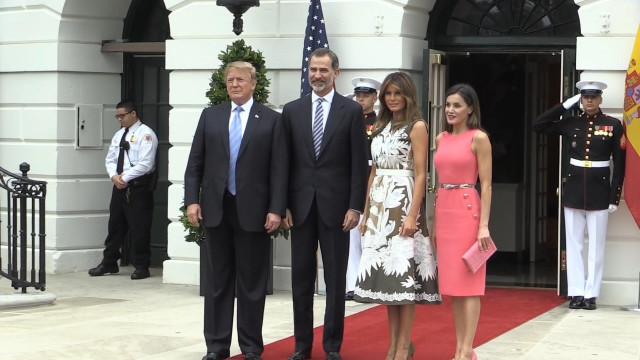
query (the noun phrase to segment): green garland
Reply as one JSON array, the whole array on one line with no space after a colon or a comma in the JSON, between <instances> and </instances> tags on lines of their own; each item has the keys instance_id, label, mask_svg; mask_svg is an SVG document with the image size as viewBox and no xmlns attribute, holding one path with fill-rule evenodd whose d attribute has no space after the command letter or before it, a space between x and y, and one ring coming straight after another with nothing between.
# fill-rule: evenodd
<instances>
[{"instance_id":1,"label":"green garland","mask_svg":"<svg viewBox=\"0 0 640 360\"><path fill-rule=\"evenodd\" d=\"M194 242L199 245L204 241L204 234L202 226L197 227L190 222L186 214L186 208L183 204L180 209L181 213L179 219L183 226L187 230L187 234L185 236L185 240L188 242Z\"/></svg>"},{"instance_id":2,"label":"green garland","mask_svg":"<svg viewBox=\"0 0 640 360\"><path fill-rule=\"evenodd\" d=\"M269 89L270 82L266 75L266 70L264 57L260 51L255 51L242 40L237 40L227 47L226 51L224 51L217 57L221 62L220 68L212 74L209 91L206 94L210 101L209 105L215 105L225 103L230 101L226 88L226 82L224 70L229 63L236 61L243 61L251 63L256 68L257 82L253 97L255 101L262 104L266 104L269 96Z\"/></svg>"},{"instance_id":3,"label":"green garland","mask_svg":"<svg viewBox=\"0 0 640 360\"><path fill-rule=\"evenodd\" d=\"M234 42L218 55L221 64L217 71L213 72L210 82L210 88L206 94L210 106L226 103L230 101L226 88L226 81L224 77L224 70L229 63L236 61L243 61L251 63L256 69L257 82L253 97L256 102L264 104L268 104L269 88L270 82L266 75L265 61L262 52L253 50L251 46L247 46L242 39ZM180 208L181 212L179 219L187 231L184 239L188 242L196 242L199 246L204 239L203 227L197 227L190 223L186 215L186 208L184 205ZM289 237L289 231L281 227L272 234L272 238L281 235L287 238Z\"/></svg>"}]
</instances>

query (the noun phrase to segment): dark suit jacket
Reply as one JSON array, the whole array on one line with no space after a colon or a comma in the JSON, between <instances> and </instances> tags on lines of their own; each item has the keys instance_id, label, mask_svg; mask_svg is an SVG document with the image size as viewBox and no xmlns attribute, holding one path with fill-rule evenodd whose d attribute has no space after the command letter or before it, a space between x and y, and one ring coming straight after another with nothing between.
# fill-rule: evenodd
<instances>
[{"instance_id":1,"label":"dark suit jacket","mask_svg":"<svg viewBox=\"0 0 640 360\"><path fill-rule=\"evenodd\" d=\"M299 225L306 219L315 195L322 220L329 226L342 226L346 211L350 209L362 211L364 207L367 181L367 171L368 165L366 152L367 142L362 110L359 104L335 92L331 105L318 158L316 161L312 136L312 107L310 95L293 101L283 107L282 118L286 129L289 148L289 189L288 206L292 213L294 225Z\"/></svg>"},{"instance_id":2,"label":"dark suit jacket","mask_svg":"<svg viewBox=\"0 0 640 360\"><path fill-rule=\"evenodd\" d=\"M264 231L264 223L268 212L284 215L286 207L287 174L286 141L280 114L258 103L254 102L250 111L247 123L240 147L236 167L236 201L241 225L245 231ZM231 114L231 103L226 103L203 109L194 137L185 173L185 206L197 203L201 205L204 227L214 227L220 224L223 214L223 196L227 187L230 151L229 146L229 121Z\"/></svg>"},{"instance_id":3,"label":"dark suit jacket","mask_svg":"<svg viewBox=\"0 0 640 360\"><path fill-rule=\"evenodd\" d=\"M570 158L578 160L605 161L613 160L613 171L608 167L580 167L568 164L566 182L563 186L563 205L570 208L589 210L603 210L608 208L609 204L619 205L625 170L625 152L621 144L624 133L623 126L619 120L601 113L591 118L587 117L586 112L579 116L571 116L558 120L566 111L561 103L540 115L533 126L534 130L540 133L563 135L569 143L568 153Z\"/></svg>"}]
</instances>

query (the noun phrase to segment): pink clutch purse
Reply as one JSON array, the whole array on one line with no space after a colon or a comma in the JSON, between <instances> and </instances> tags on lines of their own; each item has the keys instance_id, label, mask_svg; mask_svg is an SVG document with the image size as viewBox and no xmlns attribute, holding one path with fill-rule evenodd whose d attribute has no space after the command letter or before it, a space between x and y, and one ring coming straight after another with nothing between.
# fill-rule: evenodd
<instances>
[{"instance_id":1,"label":"pink clutch purse","mask_svg":"<svg viewBox=\"0 0 640 360\"><path fill-rule=\"evenodd\" d=\"M467 267L472 273L476 273L481 266L498 250L491 238L489 244L489 249L485 251L481 251L476 240L472 245L464 254L462 258L464 262Z\"/></svg>"}]
</instances>

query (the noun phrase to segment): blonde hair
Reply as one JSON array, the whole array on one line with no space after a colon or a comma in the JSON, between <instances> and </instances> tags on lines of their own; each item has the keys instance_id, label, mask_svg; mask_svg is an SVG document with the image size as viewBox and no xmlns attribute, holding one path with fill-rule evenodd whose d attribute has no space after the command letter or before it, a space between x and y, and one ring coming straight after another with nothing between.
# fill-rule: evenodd
<instances>
[{"instance_id":1,"label":"blonde hair","mask_svg":"<svg viewBox=\"0 0 640 360\"><path fill-rule=\"evenodd\" d=\"M245 70L250 72L252 80L257 81L257 76L255 67L250 63L249 62L241 61L235 61L228 64L227 65L224 70L225 79L226 78L229 70L233 69L240 70Z\"/></svg>"}]
</instances>

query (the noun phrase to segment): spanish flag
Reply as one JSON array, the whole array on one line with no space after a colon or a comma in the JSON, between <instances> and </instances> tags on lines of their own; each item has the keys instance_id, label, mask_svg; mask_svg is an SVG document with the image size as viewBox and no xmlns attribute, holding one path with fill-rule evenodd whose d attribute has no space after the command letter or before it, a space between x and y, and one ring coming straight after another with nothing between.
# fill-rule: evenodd
<instances>
[{"instance_id":1,"label":"spanish flag","mask_svg":"<svg viewBox=\"0 0 640 360\"><path fill-rule=\"evenodd\" d=\"M627 140L626 149L626 164L625 197L626 203L637 225L640 229L640 25L639 25L626 76L625 83L624 111L623 120Z\"/></svg>"}]
</instances>

